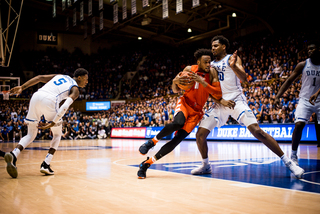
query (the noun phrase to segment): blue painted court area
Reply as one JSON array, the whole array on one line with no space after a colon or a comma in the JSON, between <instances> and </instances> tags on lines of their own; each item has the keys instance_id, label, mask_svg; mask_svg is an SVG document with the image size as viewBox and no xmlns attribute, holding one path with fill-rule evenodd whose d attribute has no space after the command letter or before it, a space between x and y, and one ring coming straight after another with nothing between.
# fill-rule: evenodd
<instances>
[{"instance_id":1,"label":"blue painted court area","mask_svg":"<svg viewBox=\"0 0 320 214\"><path fill-rule=\"evenodd\" d=\"M58 149L58 151L65 150L96 150L107 149L111 149L115 147L107 146L59 146ZM49 145L48 147L30 147L24 148L27 150L48 150L50 149Z\"/></svg>"},{"instance_id":2,"label":"blue painted court area","mask_svg":"<svg viewBox=\"0 0 320 214\"><path fill-rule=\"evenodd\" d=\"M255 159L245 160L241 159L241 160L211 161L210 161L212 168L212 174L200 175L196 175L202 177L222 179L269 186L274 187L318 193L320 194L320 160L300 159L299 164L305 171L304 179L297 180L285 166L280 159ZM149 169L153 169L173 172L177 173L190 174L191 170L202 164L199 162L182 162L180 163L158 163L151 165ZM133 165L137 167L139 165Z\"/></svg>"}]
</instances>

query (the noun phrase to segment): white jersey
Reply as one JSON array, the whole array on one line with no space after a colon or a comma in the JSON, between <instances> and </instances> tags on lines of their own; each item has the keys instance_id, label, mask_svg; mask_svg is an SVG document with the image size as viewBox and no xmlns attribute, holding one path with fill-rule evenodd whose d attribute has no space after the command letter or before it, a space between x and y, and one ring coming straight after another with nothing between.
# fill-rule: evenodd
<instances>
[{"instance_id":1,"label":"white jersey","mask_svg":"<svg viewBox=\"0 0 320 214\"><path fill-rule=\"evenodd\" d=\"M37 91L42 92L43 92L54 97L55 97L55 102L59 104L60 102L68 97L70 93L71 88L75 86L79 87L78 86L77 82L74 79L67 75L57 75L54 77L42 87Z\"/></svg>"},{"instance_id":2,"label":"white jersey","mask_svg":"<svg viewBox=\"0 0 320 214\"><path fill-rule=\"evenodd\" d=\"M302 84L299 96L300 99L305 99L309 100L311 96L319 90L320 86L320 65L316 65L312 64L311 60L309 57L306 61L305 67L303 68L302 73L301 82ZM317 102L319 102L320 101L320 97L319 95L316 101Z\"/></svg>"},{"instance_id":3,"label":"white jersey","mask_svg":"<svg viewBox=\"0 0 320 214\"><path fill-rule=\"evenodd\" d=\"M217 61L212 61L210 65L217 70L221 87L222 93L222 98L225 100L235 100L235 98L242 94L242 88L240 83L240 79L239 79L231 68L229 64L229 59L231 55L232 54L227 54L222 60L215 62Z\"/></svg>"}]
</instances>

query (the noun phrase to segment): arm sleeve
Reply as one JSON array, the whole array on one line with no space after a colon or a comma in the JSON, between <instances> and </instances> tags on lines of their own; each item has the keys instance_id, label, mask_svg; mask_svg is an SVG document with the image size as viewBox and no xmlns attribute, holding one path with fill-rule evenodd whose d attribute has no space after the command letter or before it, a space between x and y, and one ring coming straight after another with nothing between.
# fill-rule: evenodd
<instances>
[{"instance_id":1,"label":"arm sleeve","mask_svg":"<svg viewBox=\"0 0 320 214\"><path fill-rule=\"evenodd\" d=\"M63 105L59 108L58 112L53 120L54 123L57 123L63 116L69 107L73 102L73 99L69 97L65 100L65 101Z\"/></svg>"},{"instance_id":2,"label":"arm sleeve","mask_svg":"<svg viewBox=\"0 0 320 214\"><path fill-rule=\"evenodd\" d=\"M222 93L220 85L220 84L219 80L218 82L213 82L211 85L209 84L205 87L204 88L207 92L211 94L216 100L220 100L222 97Z\"/></svg>"}]
</instances>

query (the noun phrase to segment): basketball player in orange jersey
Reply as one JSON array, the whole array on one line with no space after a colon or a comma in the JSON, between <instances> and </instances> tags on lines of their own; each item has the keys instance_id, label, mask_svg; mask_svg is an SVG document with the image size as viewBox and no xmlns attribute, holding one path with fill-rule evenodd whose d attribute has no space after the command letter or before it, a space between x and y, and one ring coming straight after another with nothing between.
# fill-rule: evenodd
<instances>
[{"instance_id":1,"label":"basketball player in orange jersey","mask_svg":"<svg viewBox=\"0 0 320 214\"><path fill-rule=\"evenodd\" d=\"M178 84L185 85L191 81L195 81L193 87L185 91L182 97L178 100L175 108L174 121L171 123L166 125L152 140L148 140L147 142L140 146L139 150L141 154L145 155L160 139L171 134L176 131L177 132L174 138L163 146L156 154L155 156L142 162L139 167L139 170L137 174L139 179L143 179L146 178L146 172L150 165L172 151L182 140L186 138L199 122L202 118L203 114L203 107L207 100L210 93L217 100L221 100L222 94L217 73L214 68L210 68L211 56L211 51L208 49L199 49L194 54L197 61L197 65L187 66L183 70L189 72L190 76L180 76L180 72L173 80L172 85L172 90L176 93L180 91Z\"/></svg>"}]
</instances>

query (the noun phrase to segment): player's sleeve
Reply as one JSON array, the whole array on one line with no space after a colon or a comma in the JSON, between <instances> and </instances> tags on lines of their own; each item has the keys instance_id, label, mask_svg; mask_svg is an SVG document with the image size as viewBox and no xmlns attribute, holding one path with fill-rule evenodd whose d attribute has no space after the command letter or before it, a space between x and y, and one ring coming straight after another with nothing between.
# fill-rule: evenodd
<instances>
[{"instance_id":1,"label":"player's sleeve","mask_svg":"<svg viewBox=\"0 0 320 214\"><path fill-rule=\"evenodd\" d=\"M210 94L211 94L214 99L219 100L222 98L222 93L220 83L219 81L215 82L212 82L211 86L209 83L206 87L203 88L209 93Z\"/></svg>"},{"instance_id":2,"label":"player's sleeve","mask_svg":"<svg viewBox=\"0 0 320 214\"><path fill-rule=\"evenodd\" d=\"M73 102L73 99L69 97L65 100L64 104L63 104L59 109L56 115L53 120L54 123L58 123L58 122L63 116L69 107Z\"/></svg>"}]
</instances>

